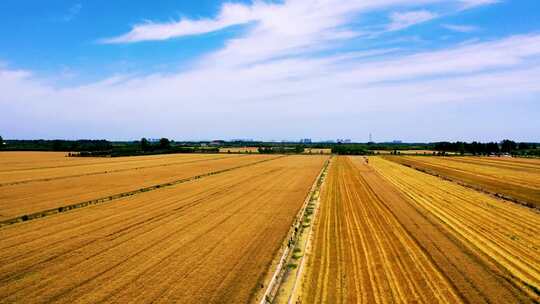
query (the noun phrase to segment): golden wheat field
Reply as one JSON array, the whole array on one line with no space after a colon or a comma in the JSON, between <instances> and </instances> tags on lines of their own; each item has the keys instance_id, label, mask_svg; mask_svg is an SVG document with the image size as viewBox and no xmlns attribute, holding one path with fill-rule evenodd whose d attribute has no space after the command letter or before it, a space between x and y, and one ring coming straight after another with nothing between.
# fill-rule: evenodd
<instances>
[{"instance_id":1,"label":"golden wheat field","mask_svg":"<svg viewBox=\"0 0 540 304\"><path fill-rule=\"evenodd\" d=\"M258 148L259 147L230 147L228 148L220 148L219 151L221 153L259 153Z\"/></svg>"},{"instance_id":2,"label":"golden wheat field","mask_svg":"<svg viewBox=\"0 0 540 304\"><path fill-rule=\"evenodd\" d=\"M243 303L256 299L268 273L270 264L279 249L288 230L324 162L326 157L291 156L287 157L259 158L235 158L218 165L208 165L213 169L237 167L228 171L172 186L141 193L100 205L96 205L5 227L0 230L0 303L30 303L45 302L68 303L126 302L147 303L153 302L172 303ZM175 169L182 175L188 172L199 172L197 167L188 169L181 166ZM162 176L156 175L154 182L161 181ZM209 158L208 163L216 162Z\"/></svg>"},{"instance_id":3,"label":"golden wheat field","mask_svg":"<svg viewBox=\"0 0 540 304\"><path fill-rule=\"evenodd\" d=\"M3 202L0 206L0 221L71 205L82 202L105 198L121 193L133 192L144 188L173 182L194 176L221 170L225 170L272 158L268 156L256 155L252 156L220 155L182 155L142 158L88 159L89 163L84 163L85 159L73 164L70 157L63 163L55 163L54 168L37 166L21 170L6 170L1 173L0 198Z\"/></svg>"},{"instance_id":4,"label":"golden wheat field","mask_svg":"<svg viewBox=\"0 0 540 304\"><path fill-rule=\"evenodd\" d=\"M540 276L540 216L536 211L415 170L378 157L371 157L368 164L363 158L340 157L331 164L328 180L323 189L319 216L312 250L303 284L302 301L308 303L533 303L539 300Z\"/></svg>"},{"instance_id":5,"label":"golden wheat field","mask_svg":"<svg viewBox=\"0 0 540 304\"><path fill-rule=\"evenodd\" d=\"M308 155L186 154L109 158L73 158L61 153L29 152L0 153L0 303L365 303L537 303L540 299L540 211L483 191L487 180L497 180L492 186L507 185L524 187L532 191L537 187L540 165L537 160L458 157L379 157ZM312 218L301 218L308 205Z\"/></svg>"},{"instance_id":6,"label":"golden wheat field","mask_svg":"<svg viewBox=\"0 0 540 304\"><path fill-rule=\"evenodd\" d=\"M536 159L517 159L506 157L389 157L388 159L429 173L438 175L491 193L501 195L509 199L514 200L523 204L535 207L540 207L540 160Z\"/></svg>"}]
</instances>

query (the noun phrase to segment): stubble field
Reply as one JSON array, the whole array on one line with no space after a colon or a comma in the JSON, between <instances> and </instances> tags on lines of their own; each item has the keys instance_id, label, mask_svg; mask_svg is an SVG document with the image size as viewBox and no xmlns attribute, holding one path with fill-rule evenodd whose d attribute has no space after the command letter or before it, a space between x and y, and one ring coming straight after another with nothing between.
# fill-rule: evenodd
<instances>
[{"instance_id":1,"label":"stubble field","mask_svg":"<svg viewBox=\"0 0 540 304\"><path fill-rule=\"evenodd\" d=\"M536 208L540 208L540 160L536 159L518 159L506 157L394 157L389 157L388 159L429 173L438 175L490 193L502 195L505 197Z\"/></svg>"},{"instance_id":2,"label":"stubble field","mask_svg":"<svg viewBox=\"0 0 540 304\"><path fill-rule=\"evenodd\" d=\"M44 302L67 303L133 302L142 303L156 302L201 303L243 303L254 299L287 232L327 157L278 157L265 162L253 163L255 159L237 158L223 166L237 165L247 161L254 164L196 180L131 196L110 202L5 227L0 229L0 296L1 303L27 303Z\"/></svg>"},{"instance_id":3,"label":"stubble field","mask_svg":"<svg viewBox=\"0 0 540 304\"><path fill-rule=\"evenodd\" d=\"M292 244L287 236L318 175L329 155L261 155L195 154L113 158L67 158L64 153L12 152L0 154L0 223L0 287L0 303L151 303L237 303L260 302L284 246ZM299 290L294 291L303 303L536 303L540 301L540 211L488 194L496 191L507 196L517 193L533 202L540 178L540 162L536 160L456 157L338 157L331 160L321 191L308 252L302 252L307 262L300 278ZM16 222L4 220L92 200L100 202Z\"/></svg>"},{"instance_id":4,"label":"stubble field","mask_svg":"<svg viewBox=\"0 0 540 304\"><path fill-rule=\"evenodd\" d=\"M322 196L316 235L303 290L303 300L308 303L491 303L533 303L539 300L540 274L540 216L536 211L412 169L378 157L370 158L368 165L363 158L339 157L332 166Z\"/></svg>"},{"instance_id":5,"label":"stubble field","mask_svg":"<svg viewBox=\"0 0 540 304\"><path fill-rule=\"evenodd\" d=\"M187 155L117 158L93 158L77 159L61 157L45 163L29 165L23 169L12 169L20 164L12 165L8 163L3 166L0 173L0 200L4 203L0 204L0 221L93 200L110 197L117 194L136 191L149 187L178 181L190 177L247 165L270 159L274 157L259 155ZM45 159L51 157L45 153Z\"/></svg>"}]
</instances>

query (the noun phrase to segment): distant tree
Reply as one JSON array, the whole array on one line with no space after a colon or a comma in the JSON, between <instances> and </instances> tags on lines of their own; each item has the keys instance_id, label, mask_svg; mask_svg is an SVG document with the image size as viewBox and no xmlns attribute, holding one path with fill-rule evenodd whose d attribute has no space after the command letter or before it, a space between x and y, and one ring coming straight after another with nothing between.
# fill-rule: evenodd
<instances>
[{"instance_id":1,"label":"distant tree","mask_svg":"<svg viewBox=\"0 0 540 304\"><path fill-rule=\"evenodd\" d=\"M501 151L504 153L512 153L512 151L516 150L517 146L516 142L506 139L501 142Z\"/></svg>"},{"instance_id":2,"label":"distant tree","mask_svg":"<svg viewBox=\"0 0 540 304\"><path fill-rule=\"evenodd\" d=\"M521 150L526 150L532 148L529 145L529 144L522 142L521 141L518 145L518 149ZM1 141L1 136L0 139Z\"/></svg>"},{"instance_id":3,"label":"distant tree","mask_svg":"<svg viewBox=\"0 0 540 304\"><path fill-rule=\"evenodd\" d=\"M4 144L2 136L0 136L0 149L2 149Z\"/></svg>"},{"instance_id":4,"label":"distant tree","mask_svg":"<svg viewBox=\"0 0 540 304\"><path fill-rule=\"evenodd\" d=\"M142 138L140 142L141 149L142 151L146 151L150 150L150 145L147 139L146 138Z\"/></svg>"},{"instance_id":5,"label":"distant tree","mask_svg":"<svg viewBox=\"0 0 540 304\"><path fill-rule=\"evenodd\" d=\"M159 143L160 149L170 149L171 145L169 139L165 138L161 138Z\"/></svg>"},{"instance_id":6,"label":"distant tree","mask_svg":"<svg viewBox=\"0 0 540 304\"><path fill-rule=\"evenodd\" d=\"M486 149L485 149L486 154L497 153L499 153L500 152L498 143L492 142L491 142L486 144Z\"/></svg>"}]
</instances>

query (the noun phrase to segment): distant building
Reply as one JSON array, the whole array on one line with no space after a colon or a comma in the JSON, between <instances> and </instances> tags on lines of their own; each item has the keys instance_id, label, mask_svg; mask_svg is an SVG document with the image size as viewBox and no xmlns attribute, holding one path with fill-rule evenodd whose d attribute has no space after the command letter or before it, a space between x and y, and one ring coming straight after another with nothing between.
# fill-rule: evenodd
<instances>
[{"instance_id":1,"label":"distant building","mask_svg":"<svg viewBox=\"0 0 540 304\"><path fill-rule=\"evenodd\" d=\"M400 140L393 140L392 143L395 144L401 144L404 143Z\"/></svg>"},{"instance_id":2,"label":"distant building","mask_svg":"<svg viewBox=\"0 0 540 304\"><path fill-rule=\"evenodd\" d=\"M337 143L350 143L352 142L351 139L337 139L337 141L336 139Z\"/></svg>"},{"instance_id":3,"label":"distant building","mask_svg":"<svg viewBox=\"0 0 540 304\"><path fill-rule=\"evenodd\" d=\"M308 144L312 143L312 140L309 138L303 138L305 139L301 139L300 142L301 143Z\"/></svg>"}]
</instances>

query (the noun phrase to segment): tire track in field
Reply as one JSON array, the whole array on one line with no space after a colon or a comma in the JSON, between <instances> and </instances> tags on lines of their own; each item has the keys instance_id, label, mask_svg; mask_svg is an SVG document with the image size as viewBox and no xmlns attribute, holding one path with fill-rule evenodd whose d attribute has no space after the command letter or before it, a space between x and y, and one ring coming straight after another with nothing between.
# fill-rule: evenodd
<instances>
[{"instance_id":1,"label":"tire track in field","mask_svg":"<svg viewBox=\"0 0 540 304\"><path fill-rule=\"evenodd\" d=\"M64 272L69 268L75 267L87 261L100 255L105 255L107 252L124 244L135 238L141 237L142 233L133 233L131 236L112 246L108 247L105 251L101 250L91 255L86 257L75 264L70 264L63 268L58 269L54 272L46 273L49 277L53 275L59 275ZM165 236L165 237L155 241L147 248L138 252L135 256L151 247L175 236L175 234L179 233L184 229L188 229L191 225L187 222L181 230L173 231ZM30 285L25 288L18 289L13 295L23 292L27 289L31 289L35 292L48 287L47 280L43 280L40 284L41 288L35 285ZM232 186L236 188L250 181L250 179L270 174L278 169L271 169L266 171L255 176L251 176L236 183ZM203 200L207 200L213 195L226 193L227 191L220 190L220 191L209 194L200 199L198 199L199 203ZM147 229L144 234L150 233L168 223L167 222L163 222L158 225L148 230L148 227L142 227ZM42 269L46 267L45 263L61 257L62 256L54 256L39 264L42 264ZM122 263L122 261L107 270L99 275L103 274L127 261L130 258L126 258ZM32 273L41 269L35 267L37 264L31 266ZM70 252L79 250L85 248L77 248L61 255L65 255ZM94 242L89 243L84 246L85 247L97 241L103 241L100 239L95 239ZM235 208L235 210L241 210L244 205ZM234 200L229 200L230 205L234 204ZM172 217L168 222L174 221L176 219ZM194 220L192 224L204 219ZM169 217L171 217L175 214L165 214ZM233 212L226 218L229 218L235 213ZM252 190L253 194L258 190L256 189ZM209 213L206 217L210 217ZM48 279L52 280L53 278Z\"/></svg>"},{"instance_id":2,"label":"tire track in field","mask_svg":"<svg viewBox=\"0 0 540 304\"><path fill-rule=\"evenodd\" d=\"M29 221L80 208L112 201L146 192L157 190L163 188L174 186L183 183L214 175L220 174L234 170L256 165L262 163L286 157L288 157L285 155L253 162L216 171L205 173L198 175L164 183L150 186L126 192L111 195L104 197L98 198L83 202L71 204L66 206L62 206L34 213L0 221L0 229L4 226L15 224L17 223Z\"/></svg>"},{"instance_id":3,"label":"tire track in field","mask_svg":"<svg viewBox=\"0 0 540 304\"><path fill-rule=\"evenodd\" d=\"M323 198L320 221L318 225L312 261L308 273L308 283L304 295L306 302L313 303L407 303L413 301L420 303L457 303L462 302L453 286L432 262L429 257L407 232L370 187L368 183L352 164L349 158L339 156L329 175ZM335 284L342 284L343 288L336 288Z\"/></svg>"},{"instance_id":4,"label":"tire track in field","mask_svg":"<svg viewBox=\"0 0 540 304\"><path fill-rule=\"evenodd\" d=\"M208 181L204 184L213 188L214 181L220 181L216 196L208 197L206 206L189 209L179 208L172 205L166 209L176 214L164 218L153 224L138 226L125 235L123 230L118 238L107 229L90 237L100 238L103 243L84 249L73 255L69 254L61 260L51 262L48 269L39 271L23 281L7 285L0 284L0 294L10 295L3 301L36 300L54 300L58 302L95 302L99 300L122 302L126 299L137 299L137 302L164 301L185 298L187 292L200 300L225 299L235 299L244 298L246 287L244 283L240 290L234 281L250 281L249 285L256 285L252 278L261 276L250 270L264 268L260 263L247 268L243 265L254 259L264 264L271 259L268 249L268 243L279 245L281 232L276 234L275 230L286 231L294 208L285 206L291 192L297 198L307 187L307 183L297 174L316 171L304 171L290 170L291 160L274 165L270 164L255 170L256 174L249 169L229 176L245 180L230 191L220 192L229 186L226 176ZM133 213L130 208L103 208L83 210L78 216L86 216L106 209L105 215L122 211L121 215L128 218ZM202 284L200 280L209 277L203 273L211 269L227 269L230 273L216 272L209 283ZM153 203L153 199L181 192L172 189L147 197L147 202ZM134 235L140 237L119 247L117 243ZM168 290L161 299L157 292L160 287ZM209 254L214 266L203 266L208 258ZM36 221L33 225L16 227L25 230L29 226L40 227ZM87 261L74 267L71 262ZM222 262L231 261L226 267L220 267ZM252 199L256 194L263 192L263 196ZM206 187L189 187L197 191ZM218 228L207 231L214 223ZM18 292L20 287L33 288ZM250 278L245 278L244 273L252 273ZM111 231L117 231L124 227L118 226ZM59 217L48 222L60 222ZM72 241L65 236L67 246ZM163 230L154 230L155 226L160 226ZM287 208L276 213L276 208ZM190 231L184 231L184 227L191 227ZM86 235L86 231L80 231L81 236ZM144 201L139 201L139 205L146 205ZM155 214L150 214L146 217L154 218ZM228 224L222 224L219 220L225 220ZM76 213L65 217L74 218ZM209 250L214 245L221 247ZM262 176L254 180L253 175ZM116 246L113 251L106 248ZM157 244L146 249L153 242ZM94 256L86 261L89 254ZM196 201L201 197L196 197L191 201ZM137 253L141 249L145 249L143 253ZM218 275L223 281L219 284ZM169 233L176 235L168 238ZM214 293L214 287L220 290ZM107 298L112 292L113 298ZM243 218L247 215L254 218ZM8 230L18 230L14 227ZM92 281L85 281L92 277Z\"/></svg>"},{"instance_id":5,"label":"tire track in field","mask_svg":"<svg viewBox=\"0 0 540 304\"><path fill-rule=\"evenodd\" d=\"M201 162L205 162L224 159L233 159L233 158L245 156L246 155L239 155L241 156L227 157L210 158L204 159L199 159L188 161L174 162L163 164L143 166L130 168L108 170L78 174L61 176L41 178L0 183L0 187L10 186L24 184L39 182L43 182L59 180L81 177L89 176L100 175L123 172L132 171L155 168L164 167Z\"/></svg>"},{"instance_id":6,"label":"tire track in field","mask_svg":"<svg viewBox=\"0 0 540 304\"><path fill-rule=\"evenodd\" d=\"M459 280L467 279L480 290L492 290L492 293L480 293L494 302L535 302L540 298L538 290L534 287L540 285L540 241L537 227L540 227L540 217L535 211L504 201L494 199L486 195L437 178L382 159L374 159L373 164L378 173L400 190L413 207L438 224L440 231L456 244L469 258L456 260L467 264L467 268L462 264L455 265L466 277ZM483 268L474 272L470 271L474 266Z\"/></svg>"},{"instance_id":7,"label":"tire track in field","mask_svg":"<svg viewBox=\"0 0 540 304\"><path fill-rule=\"evenodd\" d=\"M474 163L443 159L426 159L426 157L408 158L410 157L393 157L387 159L399 164L412 168L421 172L429 174L484 193L532 208L540 209L540 183L537 181L540 176L540 171L521 172L515 169L498 169L485 164L481 160Z\"/></svg>"},{"instance_id":8,"label":"tire track in field","mask_svg":"<svg viewBox=\"0 0 540 304\"><path fill-rule=\"evenodd\" d=\"M113 241L123 235L133 232L131 228L145 228L147 233L151 232L158 228L175 220L175 213L189 210L194 208L208 200L214 196L224 194L255 178L259 178L273 173L281 169L269 169L259 174L250 176L237 181L233 181L233 184L210 192L205 191L203 196L196 194L192 196L201 196L193 200L189 197L181 200L188 200L190 203L181 206L148 218L149 210L142 214L143 221L138 221L135 223L116 231L112 234L102 236L109 241ZM102 241L102 238L96 238L79 246L70 248L40 262L32 264L25 269L18 269L15 276L0 277L0 283L5 283L24 276L30 271L34 272L44 269L49 262L67 255L72 252L83 251L88 247L97 242ZM34 259L33 253L41 251L43 249L37 248L31 252L26 250L18 256L12 257L20 262L24 260L24 256ZM113 249L137 237L140 237L140 233L132 233L130 237L126 238L113 246L108 248L107 250ZM178 205L178 201L172 201L170 204L166 205L156 203L156 210L168 210L170 206ZM101 220L107 223L107 224L85 232L85 234L91 234L106 227L115 226L107 221L107 218ZM61 246L65 242L64 238L48 245L46 249L51 250L57 245ZM95 254L88 257L86 259L92 258L100 254L106 253L104 251L100 251ZM50 274L57 274L62 272L66 269L59 269L58 271ZM148 229L152 223L159 223L155 226L151 229ZM142 209L148 209L148 205L142 205ZM119 224L122 225L125 220L120 219ZM74 230L80 230L82 227L74 227ZM77 266L78 264L70 264L69 267ZM71 231L63 231L61 232L65 234ZM169 220L163 221L167 216ZM18 245L14 245L6 248L14 247ZM32 289L36 286L28 286ZM133 209L129 211L133 214ZM118 232L122 235L117 236ZM185 228L190 227L187 224ZM80 260L81 263L86 260Z\"/></svg>"}]
</instances>

